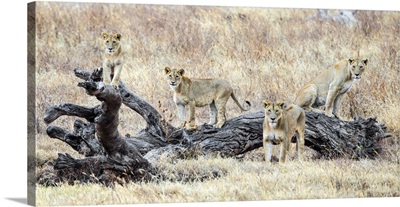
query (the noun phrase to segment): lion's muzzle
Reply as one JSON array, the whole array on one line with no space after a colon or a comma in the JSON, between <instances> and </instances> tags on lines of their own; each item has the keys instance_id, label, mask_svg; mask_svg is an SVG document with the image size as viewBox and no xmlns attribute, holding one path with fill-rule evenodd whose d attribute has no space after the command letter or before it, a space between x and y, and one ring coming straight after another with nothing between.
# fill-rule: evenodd
<instances>
[{"instance_id":1,"label":"lion's muzzle","mask_svg":"<svg viewBox=\"0 0 400 207\"><path fill-rule=\"evenodd\" d=\"M274 118L270 118L269 125L271 128L275 128L277 125L276 119Z\"/></svg>"},{"instance_id":2,"label":"lion's muzzle","mask_svg":"<svg viewBox=\"0 0 400 207\"><path fill-rule=\"evenodd\" d=\"M170 88L175 89L177 87L177 83L175 82L170 82L169 84Z\"/></svg>"}]
</instances>

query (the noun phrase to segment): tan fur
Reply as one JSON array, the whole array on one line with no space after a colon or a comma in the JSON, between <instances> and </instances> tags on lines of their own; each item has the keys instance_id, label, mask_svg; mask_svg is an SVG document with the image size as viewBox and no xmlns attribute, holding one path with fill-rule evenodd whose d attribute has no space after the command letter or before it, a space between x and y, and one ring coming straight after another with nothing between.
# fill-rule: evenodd
<instances>
[{"instance_id":1,"label":"tan fur","mask_svg":"<svg viewBox=\"0 0 400 207\"><path fill-rule=\"evenodd\" d=\"M123 63L123 60L120 39L121 41L121 34L118 33L114 34L109 34L103 31L102 35L103 43L104 41L105 51L103 61L103 82L106 84L111 84L115 89L118 85Z\"/></svg>"},{"instance_id":2,"label":"tan fur","mask_svg":"<svg viewBox=\"0 0 400 207\"><path fill-rule=\"evenodd\" d=\"M265 162L271 162L272 150L272 144L281 144L281 146L279 162L284 163L286 160L286 156L289 150L292 137L297 133L296 139L297 141L296 148L298 159L301 160L301 156L304 150L304 142L305 120L305 113L303 109L297 105L291 104L286 105L285 103L272 103L268 101L264 101L263 106L265 109L265 118L263 124L263 145L265 152Z\"/></svg>"},{"instance_id":3,"label":"tan fur","mask_svg":"<svg viewBox=\"0 0 400 207\"><path fill-rule=\"evenodd\" d=\"M216 128L221 128L224 124L226 120L225 112L226 104L229 98L232 97L235 102L243 112L249 110L249 108L246 109L240 105L233 92L233 89L226 80L218 79L191 79L185 76L184 75L184 70L171 69L167 66L164 71L165 73L167 82L174 92L174 101L178 109L183 128L185 125L185 106L188 105L190 114L189 117L189 127L187 128L193 129L197 128L195 121L195 107L202 107L208 105L210 106L210 125L215 125Z\"/></svg>"},{"instance_id":4,"label":"tan fur","mask_svg":"<svg viewBox=\"0 0 400 207\"><path fill-rule=\"evenodd\" d=\"M309 82L297 92L297 96L294 104L302 107L308 110L315 110L310 107L318 108L317 107L325 105L325 111L326 115L331 117L337 115L338 110L342 96L350 89L352 85L355 80L359 80L367 65L368 61L367 59L345 59L340 61L332 67L325 70L318 76L316 78Z\"/></svg>"}]
</instances>

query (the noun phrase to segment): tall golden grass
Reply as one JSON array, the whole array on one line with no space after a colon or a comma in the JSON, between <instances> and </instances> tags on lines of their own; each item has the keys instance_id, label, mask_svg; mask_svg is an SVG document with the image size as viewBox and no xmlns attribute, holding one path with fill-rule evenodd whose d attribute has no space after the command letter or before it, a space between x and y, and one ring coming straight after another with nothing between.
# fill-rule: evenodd
<instances>
[{"instance_id":1,"label":"tall golden grass","mask_svg":"<svg viewBox=\"0 0 400 207\"><path fill-rule=\"evenodd\" d=\"M400 126L400 64L399 60L400 38L400 12L360 11L356 13L357 23L350 25L308 18L316 14L316 10L306 9L280 9L190 6L166 6L150 5L37 2L37 37L36 41L37 75L36 105L37 109L37 157L40 164L56 157L58 152L75 153L66 144L47 138L43 121L44 111L50 106L60 103L73 103L92 107L100 103L93 97L88 96L76 85L80 80L73 75L73 69L77 67L93 69L101 65L103 48L100 38L101 31L122 33L122 46L126 56L121 79L132 91L156 107L159 101L171 114L175 112L171 91L164 81L162 69L166 67L186 69L188 77L209 78L219 77L230 81L241 101L250 100L254 110L260 110L263 99L293 101L297 89L321 71L336 63L339 59L353 57L358 51L369 60L369 65L362 78L342 100L340 116L351 120L350 108L362 117L377 117L378 121L388 126L388 130L394 137L381 143L388 149L376 160L317 160L309 153L308 159L301 164L295 161L282 165L264 166L261 149L250 153L242 160L213 157L203 157L193 160L173 160L166 158L157 165L171 174L184 171L201 177L207 172L215 170L222 174L219 178L203 181L195 179L189 182L167 181L156 183L133 183L111 189L95 185L64 185L49 188L38 185L38 205L73 205L96 204L252 200L277 199L291 199L398 196L400 185L398 177L400 158L399 146ZM120 112L120 130L122 134L128 133L133 134L144 127L144 122L139 115L123 106ZM71 129L74 118L61 116L54 124ZM200 124L208 121L208 107L197 110L196 118ZM227 117L231 118L241 113L230 100L227 106ZM40 165L38 171L47 169L46 165ZM174 115L173 124L178 119Z\"/></svg>"}]
</instances>

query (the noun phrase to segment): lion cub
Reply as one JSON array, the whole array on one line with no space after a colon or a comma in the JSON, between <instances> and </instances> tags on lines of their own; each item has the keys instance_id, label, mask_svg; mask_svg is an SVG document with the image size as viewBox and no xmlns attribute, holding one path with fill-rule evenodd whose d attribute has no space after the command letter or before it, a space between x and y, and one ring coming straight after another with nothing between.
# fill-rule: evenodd
<instances>
[{"instance_id":1,"label":"lion cub","mask_svg":"<svg viewBox=\"0 0 400 207\"><path fill-rule=\"evenodd\" d=\"M182 69L171 69L167 67L163 70L165 71L166 79L169 85L174 92L174 96L173 98L178 110L179 115L182 122L182 127L185 127L185 106L189 105L189 129L196 129L195 120L195 107L202 107L206 105L210 105L210 125L215 125L216 128L221 128L224 124L226 120L225 112L226 108L226 103L231 96L232 98L242 111L248 111L250 108L250 103L246 101L249 107L246 109L240 105L236 97L233 92L233 89L227 81L220 79L192 79L184 76L185 71Z\"/></svg>"},{"instance_id":2,"label":"lion cub","mask_svg":"<svg viewBox=\"0 0 400 207\"><path fill-rule=\"evenodd\" d=\"M325 112L328 117L337 116L338 110L342 96L351 88L354 81L359 80L367 65L369 59L346 59L340 61L332 67L325 70L313 80L309 82L297 92L297 96L294 104L302 107L308 110L312 110L311 106L315 108L325 105Z\"/></svg>"},{"instance_id":3,"label":"lion cub","mask_svg":"<svg viewBox=\"0 0 400 207\"><path fill-rule=\"evenodd\" d=\"M286 156L289 150L290 146L291 140L294 134L297 133L296 140L296 149L299 161L301 158L301 154L303 153L304 149L305 114L304 110L300 107L296 105L292 104L287 105L284 103L272 103L268 101L263 101L263 106L265 109L265 118L263 124L263 145L265 152L265 162L271 162L272 150L272 144L281 144L281 146L279 162L284 163L286 160Z\"/></svg>"},{"instance_id":4,"label":"lion cub","mask_svg":"<svg viewBox=\"0 0 400 207\"><path fill-rule=\"evenodd\" d=\"M111 84L115 89L118 85L122 67L123 62L120 39L121 41L121 34L118 33L114 34L109 34L103 31L102 36L105 46L105 52L103 62L103 82L106 84Z\"/></svg>"}]
</instances>

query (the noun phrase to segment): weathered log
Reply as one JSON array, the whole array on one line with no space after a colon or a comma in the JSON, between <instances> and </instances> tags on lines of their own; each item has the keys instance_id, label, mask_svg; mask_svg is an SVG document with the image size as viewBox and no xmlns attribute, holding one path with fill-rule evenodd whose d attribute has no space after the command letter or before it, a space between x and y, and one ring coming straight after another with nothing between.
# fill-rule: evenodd
<instances>
[{"instance_id":1,"label":"weathered log","mask_svg":"<svg viewBox=\"0 0 400 207\"><path fill-rule=\"evenodd\" d=\"M379 145L379 141L385 138L391 137L391 134L385 133L386 129L386 126L377 123L376 118L360 119L353 121L344 121L337 118L331 118L323 114L314 112L307 111L306 116L305 145L317 151L324 157L330 158L345 157L354 159L367 158L374 158L384 149Z\"/></svg>"},{"instance_id":2,"label":"weathered log","mask_svg":"<svg viewBox=\"0 0 400 207\"><path fill-rule=\"evenodd\" d=\"M85 123L79 119L74 122L74 131L71 133L66 130L56 126L49 126L47 129L47 134L52 138L56 138L68 144L75 150L80 154L84 155L87 157L99 155L106 155L106 152L103 146L95 136L95 128L94 124L90 123Z\"/></svg>"},{"instance_id":3,"label":"weathered log","mask_svg":"<svg viewBox=\"0 0 400 207\"><path fill-rule=\"evenodd\" d=\"M91 73L80 69L75 69L75 75L85 81L77 85L84 88L87 94L96 96L102 103L98 106L89 108L72 104L63 104L50 107L45 114L44 121L48 124L63 115L74 116L86 119L87 123L81 120L76 120L73 133L52 125L47 127L47 132L50 137L58 139L67 143L74 149L88 158L75 159L68 155L60 154L54 165L57 176L57 180L70 182L75 179L84 182L93 182L96 178L99 182L106 183L115 181L121 178L128 180L149 179L155 175L157 171L152 164L158 160L162 153L179 154L183 157L204 154L217 153L223 156L235 156L262 147L262 125L264 118L263 110L245 114L228 120L222 128L218 129L206 124L199 126L197 130L191 131L175 127L168 123L157 110L148 103L128 90L121 81L117 90L101 83L101 67ZM379 140L391 136L385 132L386 126L377 123L375 118L363 119L348 122L335 118L328 117L323 114L307 111L306 116L305 145L320 153L321 157L330 158L346 157L354 159L365 158L373 158L381 152L382 148L379 144ZM118 130L120 104L124 104L142 116L147 125L135 136L122 136ZM85 172L83 176L80 172Z\"/></svg>"},{"instance_id":4,"label":"weathered log","mask_svg":"<svg viewBox=\"0 0 400 207\"><path fill-rule=\"evenodd\" d=\"M135 180L151 178L154 171L153 167L142 155L137 149L135 145L127 141L118 131L119 119L119 109L122 104L122 100L119 92L111 86L105 85L101 82L94 82L91 78L84 82L79 83L78 86L83 87L87 94L94 96L103 103L101 105L91 108L87 108L71 104L66 104L50 107L45 113L44 119L46 123L50 123L62 115L71 115L81 117L94 123L95 130L85 130L89 127L81 127L82 123L76 122L75 133L71 133L57 127L51 125L47 127L47 132L50 137L54 137L66 142L79 152L87 156L100 155L97 157L92 157L80 160L74 159L69 156L64 156L60 154L54 166L58 172L58 176L68 177L81 178L80 172L85 172L89 175L95 175L106 170L112 170L114 174L129 180ZM77 176L71 176L71 172L77 173ZM97 136L94 136L89 132L92 131ZM94 141L93 137L96 137L98 141Z\"/></svg>"},{"instance_id":5,"label":"weathered log","mask_svg":"<svg viewBox=\"0 0 400 207\"><path fill-rule=\"evenodd\" d=\"M362 119L354 121L344 121L337 118L332 118L320 113L310 111L306 111L305 145L315 150L324 158L334 158L345 157L354 159L367 158L375 158L383 149L377 142L392 135L385 133L386 127L377 123L376 118ZM206 154L214 152L227 156L235 156L262 147L262 125L264 118L264 111L259 111L251 113L244 114L228 120L220 130L207 125L200 126L198 130L192 132L188 131L182 138L192 141L192 146L196 151Z\"/></svg>"},{"instance_id":6,"label":"weathered log","mask_svg":"<svg viewBox=\"0 0 400 207\"><path fill-rule=\"evenodd\" d=\"M161 147L165 146L169 143L179 143L174 136L174 132L177 129L169 123L162 119L162 115L151 105L144 100L133 93L120 81L118 89L122 99L122 103L140 115L144 120L147 124L145 128L139 132L136 136L132 137L129 135L125 136L133 139L127 139L128 141L136 146L142 154L144 154L152 149ZM79 68L75 68L74 72L77 77L82 79L86 81L101 81L102 73L102 68L97 68L91 73L85 70ZM67 115L73 115L72 113Z\"/></svg>"}]
</instances>

